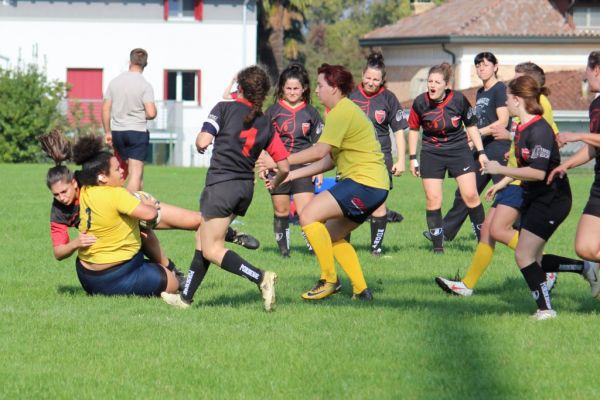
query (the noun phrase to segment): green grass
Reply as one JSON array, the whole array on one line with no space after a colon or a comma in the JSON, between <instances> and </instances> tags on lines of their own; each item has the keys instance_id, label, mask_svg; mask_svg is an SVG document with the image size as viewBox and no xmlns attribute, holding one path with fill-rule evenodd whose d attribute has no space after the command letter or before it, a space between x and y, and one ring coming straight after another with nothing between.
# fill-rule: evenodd
<instances>
[{"instance_id":1,"label":"green grass","mask_svg":"<svg viewBox=\"0 0 600 400\"><path fill-rule=\"evenodd\" d=\"M424 202L420 181L409 176L397 179L388 204L405 215L404 223L389 225L385 243L387 258L374 259L368 252L369 226L360 227L352 237L376 300L371 304L353 303L349 283L342 273L343 293L319 303L302 302L299 295L313 284L319 274L315 259L307 253L297 227L293 227L293 258L284 261L277 254L272 232L272 212L268 193L257 184L254 203L237 227L258 237L262 245L256 252L234 247L240 254L258 267L276 270L280 277L277 311L269 315L262 311L259 291L247 281L212 267L190 311L171 309L159 299L87 297L79 286L72 259L57 263L52 257L48 223L51 197L44 184L46 165L0 165L0 180L4 186L0 200L1 231L0 266L0 398L264 398L309 399L353 398L360 399L552 398L599 398L600 390L595 378L600 362L595 346L600 304L589 297L589 285L575 274L562 274L552 297L560 318L537 323L527 318L536 307L508 249L499 245L492 264L471 298L448 297L432 281L436 275L452 276L465 273L475 244L467 224L443 256L433 256L421 233L425 225ZM206 170L148 167L145 189L164 201L196 210ZM591 171L571 175L574 203L571 215L547 245L547 252L573 256L574 233L592 181ZM194 235L189 232L159 232L165 251L185 270L194 251ZM454 181L446 182L445 210L452 199Z\"/></svg>"}]
</instances>

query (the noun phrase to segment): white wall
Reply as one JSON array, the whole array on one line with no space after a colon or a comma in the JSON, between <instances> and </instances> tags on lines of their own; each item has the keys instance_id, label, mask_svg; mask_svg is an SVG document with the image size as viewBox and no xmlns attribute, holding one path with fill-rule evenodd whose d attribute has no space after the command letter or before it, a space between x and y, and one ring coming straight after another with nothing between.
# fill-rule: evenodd
<instances>
[{"instance_id":1,"label":"white wall","mask_svg":"<svg viewBox=\"0 0 600 400\"><path fill-rule=\"evenodd\" d=\"M47 66L47 74L50 79L66 80L67 68L103 68L103 89L107 86L110 80L123 71L127 70L129 53L134 47L142 47L149 52L148 66L143 74L153 86L157 100L163 99L163 69L202 70L202 107L185 107L183 127L186 138L182 152L183 165L191 165L191 149L195 140L195 136L211 108L220 100L225 87L235 73L243 67L242 54L246 54L246 65L256 63L256 20L248 21L246 27L246 43L243 43L243 29L241 19L238 23L172 22L161 21L121 22L117 21L103 22L63 20L42 21L44 20L2 20L0 24L0 54L9 58L12 66L16 65L20 55L24 62L32 62L32 47L37 46L38 64ZM195 157L196 165L206 165L208 157Z\"/></svg>"}]
</instances>

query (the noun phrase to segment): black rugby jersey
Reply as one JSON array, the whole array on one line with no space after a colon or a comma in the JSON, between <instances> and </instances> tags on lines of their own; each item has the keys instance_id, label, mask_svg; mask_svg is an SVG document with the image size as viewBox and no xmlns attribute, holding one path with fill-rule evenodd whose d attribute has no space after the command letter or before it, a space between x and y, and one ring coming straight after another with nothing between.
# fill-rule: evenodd
<instances>
[{"instance_id":1,"label":"black rugby jersey","mask_svg":"<svg viewBox=\"0 0 600 400\"><path fill-rule=\"evenodd\" d=\"M79 203L78 199L72 205L65 205L54 199L51 207L50 218L51 238L54 246L65 244L69 243L68 228L71 227L78 227L80 222Z\"/></svg>"},{"instance_id":2,"label":"black rugby jersey","mask_svg":"<svg viewBox=\"0 0 600 400\"><path fill-rule=\"evenodd\" d=\"M497 112L497 108L502 107L506 107L507 99L507 90L506 86L503 82L498 81L490 89L486 90L482 87L477 90L475 109L478 121L477 126L479 129L485 127L497 121L498 119ZM487 135L482 138L483 145L486 146L495 141L493 135ZM506 128L509 130L511 125L511 120L510 117ZM510 145L510 140L505 140L505 144L508 148Z\"/></svg>"},{"instance_id":3,"label":"black rugby jersey","mask_svg":"<svg viewBox=\"0 0 600 400\"><path fill-rule=\"evenodd\" d=\"M431 100L427 92L420 95L414 100L409 117L408 123L410 130L418 130L423 127L422 146L422 150L432 150L443 151L468 147L468 139L464 126L469 127L477 125L477 118L474 111L469 102L461 92L456 92L452 90L446 90L446 97L443 102L437 103Z\"/></svg>"},{"instance_id":4,"label":"black rugby jersey","mask_svg":"<svg viewBox=\"0 0 600 400\"><path fill-rule=\"evenodd\" d=\"M390 127L393 132L406 129L408 126L407 118L409 113L405 113L395 95L385 87L381 87L376 93L370 95L365 92L362 83L349 95L349 98L363 110L375 127L383 152L387 152L391 151Z\"/></svg>"},{"instance_id":5,"label":"black rugby jersey","mask_svg":"<svg viewBox=\"0 0 600 400\"><path fill-rule=\"evenodd\" d=\"M525 124L518 125L515 137L515 154L517 161L518 167L529 167L546 172L545 176L560 164L560 155L559 150L552 127L548 123L541 115L537 115ZM522 181L521 185L525 192L525 197L531 197L555 190L554 185L547 185L545 179L541 181ZM561 180L557 177L554 182Z\"/></svg>"},{"instance_id":6,"label":"black rugby jersey","mask_svg":"<svg viewBox=\"0 0 600 400\"><path fill-rule=\"evenodd\" d=\"M212 155L206 179L206 186L225 181L245 179L254 180L254 166L262 150L266 150L276 162L286 158L289 154L283 146L279 137L271 128L269 119L264 115L257 116L250 126L244 126L244 120L251 109L251 104L245 99L239 98L232 102L230 101L219 102L211 111L206 122L203 123L202 131L210 133L214 136Z\"/></svg>"},{"instance_id":7,"label":"black rugby jersey","mask_svg":"<svg viewBox=\"0 0 600 400\"><path fill-rule=\"evenodd\" d=\"M290 153L295 153L309 147L318 140L323 128L323 124L320 116L317 110L313 107L303 102L296 107L291 107L282 100L281 100L269 107L265 114L271 122L274 130L278 133L283 144Z\"/></svg>"},{"instance_id":8,"label":"black rugby jersey","mask_svg":"<svg viewBox=\"0 0 600 400\"><path fill-rule=\"evenodd\" d=\"M590 133L595 134L600 134L600 97L596 97L591 103L589 107L589 121L590 119L589 127ZM595 174L595 178L591 190L592 194L596 196L600 197L600 148L596 147L596 153L594 170Z\"/></svg>"}]
</instances>

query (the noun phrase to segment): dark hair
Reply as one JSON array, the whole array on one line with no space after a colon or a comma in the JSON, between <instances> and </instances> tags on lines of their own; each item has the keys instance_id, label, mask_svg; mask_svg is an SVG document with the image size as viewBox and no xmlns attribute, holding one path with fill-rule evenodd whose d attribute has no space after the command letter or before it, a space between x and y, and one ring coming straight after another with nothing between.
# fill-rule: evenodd
<instances>
[{"instance_id":1,"label":"dark hair","mask_svg":"<svg viewBox=\"0 0 600 400\"><path fill-rule=\"evenodd\" d=\"M474 65L477 65L481 63L484 59L490 62L494 65L498 65L498 61L496 57L493 53L489 52L482 52L478 54L477 54L474 59Z\"/></svg>"},{"instance_id":2,"label":"dark hair","mask_svg":"<svg viewBox=\"0 0 600 400\"><path fill-rule=\"evenodd\" d=\"M39 140L43 151L55 162L55 166L48 170L46 178L46 184L49 190L52 185L58 182L71 182L74 178L73 172L66 166L61 164L71 159L72 155L71 143L68 140L59 130L54 130L50 132L42 135L37 139Z\"/></svg>"},{"instance_id":3,"label":"dark hair","mask_svg":"<svg viewBox=\"0 0 600 400\"><path fill-rule=\"evenodd\" d=\"M148 54L144 49L140 48L134 48L130 53L130 60L131 64L139 66L144 69L147 66L147 62Z\"/></svg>"},{"instance_id":4,"label":"dark hair","mask_svg":"<svg viewBox=\"0 0 600 400\"><path fill-rule=\"evenodd\" d=\"M363 70L363 74L369 68L380 71L382 75L382 79L381 86L385 85L386 70L383 56L380 52L374 51L367 57L367 62L365 67Z\"/></svg>"},{"instance_id":5,"label":"dark hair","mask_svg":"<svg viewBox=\"0 0 600 400\"><path fill-rule=\"evenodd\" d=\"M589 54L588 59L587 66L591 69L593 69L599 66L600 66L600 51L593 51Z\"/></svg>"},{"instance_id":6,"label":"dark hair","mask_svg":"<svg viewBox=\"0 0 600 400\"><path fill-rule=\"evenodd\" d=\"M330 86L338 88L342 93L345 96L349 95L352 91L354 87L354 82L352 74L344 67L340 65L332 65L324 63L318 69L318 74L323 74L325 80Z\"/></svg>"},{"instance_id":7,"label":"dark hair","mask_svg":"<svg viewBox=\"0 0 600 400\"><path fill-rule=\"evenodd\" d=\"M244 124L251 124L257 116L262 115L262 105L270 89L270 83L269 78L264 69L256 65L254 65L244 69L238 73L237 78L238 87L240 87L244 98L248 100L252 104L252 108L244 120Z\"/></svg>"},{"instance_id":8,"label":"dark hair","mask_svg":"<svg viewBox=\"0 0 600 400\"><path fill-rule=\"evenodd\" d=\"M523 75L509 82L508 86L510 94L522 98L525 103L525 109L529 114L538 115L542 115L544 110L539 101L541 92L538 82L532 77L528 75Z\"/></svg>"},{"instance_id":9,"label":"dark hair","mask_svg":"<svg viewBox=\"0 0 600 400\"><path fill-rule=\"evenodd\" d=\"M285 68L280 75L277 86L277 91L274 96L274 100L277 101L284 97L284 88L287 80L291 79L295 79L299 81L303 88L302 95L302 99L306 104L310 104L310 90L310 82L309 78L308 73L304 67L300 64L296 63L292 63Z\"/></svg>"},{"instance_id":10,"label":"dark hair","mask_svg":"<svg viewBox=\"0 0 600 400\"><path fill-rule=\"evenodd\" d=\"M546 96L550 96L550 89L545 86L545 74L543 69L536 64L532 62L523 62L515 66L515 72L524 74L533 78L537 82L540 89L540 93Z\"/></svg>"},{"instance_id":11,"label":"dark hair","mask_svg":"<svg viewBox=\"0 0 600 400\"><path fill-rule=\"evenodd\" d=\"M452 74L452 66L449 64L445 62L442 63L434 66L430 68L428 74L428 78L431 74L436 73L440 73L443 77L444 80L447 84L451 82L450 81Z\"/></svg>"},{"instance_id":12,"label":"dark hair","mask_svg":"<svg viewBox=\"0 0 600 400\"><path fill-rule=\"evenodd\" d=\"M101 136L89 135L79 137L73 148L73 159L76 164L81 165L82 169L76 173L77 181L83 186L92 186L97 185L97 179L99 174L103 174L108 175L110 168L110 159L114 156L104 148Z\"/></svg>"}]
</instances>

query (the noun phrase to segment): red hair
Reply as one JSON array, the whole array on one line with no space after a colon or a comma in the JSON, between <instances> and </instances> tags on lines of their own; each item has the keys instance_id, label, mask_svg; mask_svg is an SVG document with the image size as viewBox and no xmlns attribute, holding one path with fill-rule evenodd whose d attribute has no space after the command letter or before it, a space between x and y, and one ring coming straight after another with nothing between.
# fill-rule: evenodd
<instances>
[{"instance_id":1,"label":"red hair","mask_svg":"<svg viewBox=\"0 0 600 400\"><path fill-rule=\"evenodd\" d=\"M318 69L318 74L323 74L325 80L330 86L338 88L345 96L349 95L352 91L354 87L354 83L352 74L344 67L340 65L331 65L326 63L321 65Z\"/></svg>"}]
</instances>

